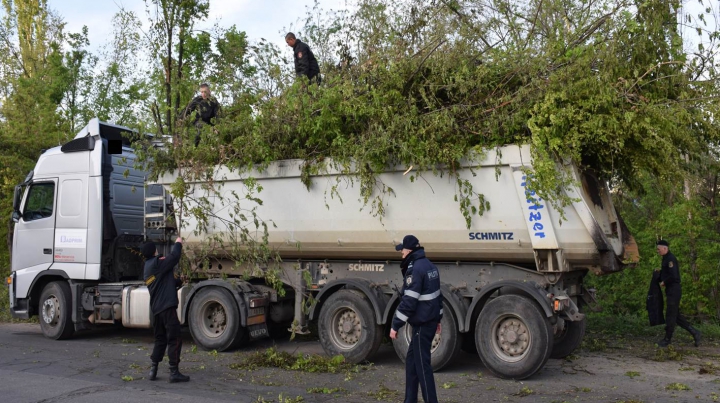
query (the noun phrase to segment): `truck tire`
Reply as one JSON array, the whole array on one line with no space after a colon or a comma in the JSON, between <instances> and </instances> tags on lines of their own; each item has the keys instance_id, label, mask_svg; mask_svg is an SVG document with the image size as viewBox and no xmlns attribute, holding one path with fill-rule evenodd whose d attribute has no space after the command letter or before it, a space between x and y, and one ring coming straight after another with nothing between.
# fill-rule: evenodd
<instances>
[{"instance_id":1,"label":"truck tire","mask_svg":"<svg viewBox=\"0 0 720 403\"><path fill-rule=\"evenodd\" d=\"M496 298L487 303L479 315L475 329L475 339L478 352L483 363L494 375L507 379L524 379L530 377L542 368L547 361L552 351L553 343L553 333L551 324L542 311L535 303L526 297L518 295L504 295Z\"/></svg>"},{"instance_id":2,"label":"truck tire","mask_svg":"<svg viewBox=\"0 0 720 403\"><path fill-rule=\"evenodd\" d=\"M188 318L191 335L198 346L205 350L211 350L224 351L238 347L246 338L246 330L240 325L241 317L235 300L228 290L217 287L204 287L192 300Z\"/></svg>"},{"instance_id":3,"label":"truck tire","mask_svg":"<svg viewBox=\"0 0 720 403\"><path fill-rule=\"evenodd\" d=\"M560 334L555 336L552 352L550 357L556 359L561 359L566 357L573 353L580 345L584 336L586 328L586 318L584 318L580 321L564 321L565 325Z\"/></svg>"},{"instance_id":4,"label":"truck tire","mask_svg":"<svg viewBox=\"0 0 720 403\"><path fill-rule=\"evenodd\" d=\"M462 338L459 332L459 324L454 312L449 304L443 302L444 314L441 322L442 326L442 331L440 335L436 334L433 340L431 350L431 365L434 371L438 371L447 365L456 357L460 350L462 343ZM406 323L398 332L397 338L393 341L393 345L398 356L404 364L406 360L407 353L412 336L412 326Z\"/></svg>"},{"instance_id":5,"label":"truck tire","mask_svg":"<svg viewBox=\"0 0 720 403\"><path fill-rule=\"evenodd\" d=\"M318 330L320 342L325 352L330 356L343 355L346 361L353 364L364 362L378 350L383 338L383 326L376 324L374 311L370 302L363 293L353 290L340 290L329 297L322 305L318 323Z\"/></svg>"},{"instance_id":6,"label":"truck tire","mask_svg":"<svg viewBox=\"0 0 720 403\"><path fill-rule=\"evenodd\" d=\"M69 285L63 281L58 281L47 284L44 288L40 296L39 317L40 326L44 335L49 338L57 340L70 338L74 332L74 325L72 322L72 310L71 291Z\"/></svg>"}]
</instances>

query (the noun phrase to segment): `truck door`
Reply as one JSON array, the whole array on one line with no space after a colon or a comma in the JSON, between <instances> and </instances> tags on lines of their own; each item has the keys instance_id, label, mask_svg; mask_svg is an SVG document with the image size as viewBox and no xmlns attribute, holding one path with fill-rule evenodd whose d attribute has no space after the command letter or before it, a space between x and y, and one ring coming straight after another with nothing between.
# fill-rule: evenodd
<instances>
[{"instance_id":1,"label":"truck door","mask_svg":"<svg viewBox=\"0 0 720 403\"><path fill-rule=\"evenodd\" d=\"M53 262L57 178L37 180L28 186L24 202L21 208L21 214L15 225L12 258L12 267L13 271L25 270L21 273L18 273L18 277L30 276L34 277L37 272L48 269ZM17 297L22 298L26 297L27 289L21 290L17 289Z\"/></svg>"}]
</instances>

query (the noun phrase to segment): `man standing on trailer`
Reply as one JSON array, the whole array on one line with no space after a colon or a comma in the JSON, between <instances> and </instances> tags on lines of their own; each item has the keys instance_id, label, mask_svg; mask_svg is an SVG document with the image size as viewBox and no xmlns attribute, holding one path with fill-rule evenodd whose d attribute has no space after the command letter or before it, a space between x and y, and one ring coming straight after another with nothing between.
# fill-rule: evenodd
<instances>
[{"instance_id":1,"label":"man standing on trailer","mask_svg":"<svg viewBox=\"0 0 720 403\"><path fill-rule=\"evenodd\" d=\"M403 240L402 244L396 246L396 251L401 251L403 260L401 264L403 278L402 297L392 322L392 328L390 332L390 338L395 340L399 329L407 323L412 326L412 338L406 355L406 380L405 403L418 403L418 386L420 386L424 403L434 403L438 402L431 360L431 346L435 335L441 332L441 321L443 313L443 299L440 288L439 270L425 255L424 249L417 238L412 235L406 235Z\"/></svg>"},{"instance_id":2,"label":"man standing on trailer","mask_svg":"<svg viewBox=\"0 0 720 403\"><path fill-rule=\"evenodd\" d=\"M144 270L144 278L150 294L151 309L154 316L154 327L155 343L151 358L152 364L149 379L153 381L157 379L158 364L162 361L166 348L169 361L171 375L169 379L169 383L186 382L191 378L180 373L178 368L182 344L180 333L180 324L177 314L177 308L179 304L177 296L177 287L178 283L173 270L180 260L182 248L182 238L178 237L169 256L165 257L159 257L155 244L151 242L145 243L142 247L142 253L146 260Z\"/></svg>"},{"instance_id":3,"label":"man standing on trailer","mask_svg":"<svg viewBox=\"0 0 720 403\"><path fill-rule=\"evenodd\" d=\"M200 95L192 99L186 108L183 114L183 119L190 117L195 112L195 115L193 123L197 130L194 142L196 148L199 144L203 127L208 126L214 126L217 117L220 110L220 105L216 98L212 96L209 84L205 83L202 83L199 88Z\"/></svg>"},{"instance_id":4,"label":"man standing on trailer","mask_svg":"<svg viewBox=\"0 0 720 403\"><path fill-rule=\"evenodd\" d=\"M306 76L310 82L320 84L321 80L318 62L313 53L307 44L297 39L294 33L288 32L285 37L286 43L293 48L294 60L296 75L298 77Z\"/></svg>"},{"instance_id":5,"label":"man standing on trailer","mask_svg":"<svg viewBox=\"0 0 720 403\"><path fill-rule=\"evenodd\" d=\"M689 332L693 337L695 346L698 347L700 343L701 335L699 331L692 327L679 310L681 295L681 283L679 263L674 255L669 250L669 243L665 240L659 240L657 243L657 252L662 258L662 267L660 271L660 286L665 288L666 299L667 303L666 318L665 337L657 343L661 347L666 347L670 345L676 324Z\"/></svg>"}]
</instances>

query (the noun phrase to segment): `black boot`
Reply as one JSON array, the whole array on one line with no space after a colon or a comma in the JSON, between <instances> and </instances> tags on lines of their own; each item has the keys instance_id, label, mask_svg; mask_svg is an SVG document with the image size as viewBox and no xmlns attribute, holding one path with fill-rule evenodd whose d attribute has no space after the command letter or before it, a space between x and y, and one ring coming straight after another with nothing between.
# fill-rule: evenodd
<instances>
[{"instance_id":1,"label":"black boot","mask_svg":"<svg viewBox=\"0 0 720 403\"><path fill-rule=\"evenodd\" d=\"M190 377L185 375L181 374L177 366L173 366L175 367L170 367L170 372L171 374L169 380L170 383L183 382L188 382L190 379Z\"/></svg>"},{"instance_id":2,"label":"black boot","mask_svg":"<svg viewBox=\"0 0 720 403\"><path fill-rule=\"evenodd\" d=\"M153 362L151 365L151 368L149 374L149 380L153 381L157 379L158 363Z\"/></svg>"},{"instance_id":3,"label":"black boot","mask_svg":"<svg viewBox=\"0 0 720 403\"><path fill-rule=\"evenodd\" d=\"M701 340L701 333L700 331L696 329L691 327L690 330L691 335L693 336L694 342L695 347L699 347Z\"/></svg>"},{"instance_id":4,"label":"black boot","mask_svg":"<svg viewBox=\"0 0 720 403\"><path fill-rule=\"evenodd\" d=\"M658 342L657 343L658 346L662 348L669 346L671 344L671 340L667 338L664 338Z\"/></svg>"}]
</instances>

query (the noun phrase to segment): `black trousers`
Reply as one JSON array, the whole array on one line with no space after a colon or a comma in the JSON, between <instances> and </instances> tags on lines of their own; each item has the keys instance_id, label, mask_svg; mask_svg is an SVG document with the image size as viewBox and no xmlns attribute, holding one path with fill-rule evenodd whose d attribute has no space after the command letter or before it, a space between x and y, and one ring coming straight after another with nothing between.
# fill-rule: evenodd
<instances>
[{"instance_id":1,"label":"black trousers","mask_svg":"<svg viewBox=\"0 0 720 403\"><path fill-rule=\"evenodd\" d=\"M154 328L155 342L153 351L151 355L151 359L153 363L158 363L162 361L166 348L170 366L175 368L179 363L182 344L182 340L180 336L180 325L177 314L176 308L169 308L154 315Z\"/></svg>"},{"instance_id":2,"label":"black trousers","mask_svg":"<svg viewBox=\"0 0 720 403\"><path fill-rule=\"evenodd\" d=\"M676 325L677 325L686 330L692 334L692 328L690 324L682 314L680 313L679 308L681 297L681 288L678 286L671 286L670 288L666 288L667 309L666 310L666 325L665 330L666 334L665 338L671 341Z\"/></svg>"},{"instance_id":3,"label":"black trousers","mask_svg":"<svg viewBox=\"0 0 720 403\"><path fill-rule=\"evenodd\" d=\"M408 350L406 358L406 380L405 403L418 403L418 385L422 393L424 403L438 403L435 383L431 363L431 350L432 342L436 332L437 324L431 325L413 326L412 338Z\"/></svg>"}]
</instances>

